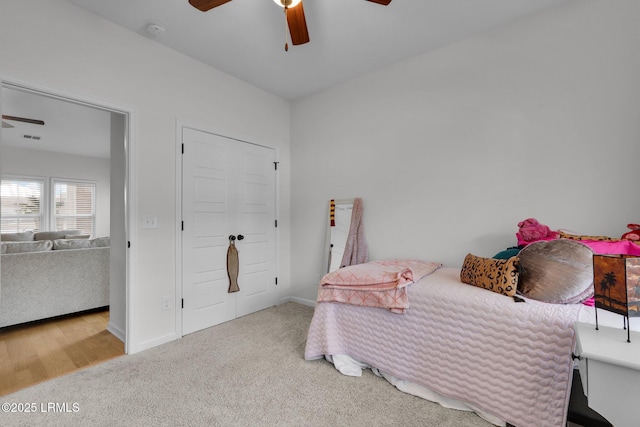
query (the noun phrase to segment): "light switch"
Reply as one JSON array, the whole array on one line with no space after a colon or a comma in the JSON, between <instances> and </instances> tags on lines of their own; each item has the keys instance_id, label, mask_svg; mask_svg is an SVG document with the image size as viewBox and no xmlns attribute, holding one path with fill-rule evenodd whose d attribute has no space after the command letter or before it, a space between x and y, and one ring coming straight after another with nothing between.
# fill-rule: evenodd
<instances>
[{"instance_id":1,"label":"light switch","mask_svg":"<svg viewBox=\"0 0 640 427\"><path fill-rule=\"evenodd\" d=\"M142 228L147 229L153 229L158 228L158 223L157 216L150 216L144 215L143 218L142 224Z\"/></svg>"}]
</instances>

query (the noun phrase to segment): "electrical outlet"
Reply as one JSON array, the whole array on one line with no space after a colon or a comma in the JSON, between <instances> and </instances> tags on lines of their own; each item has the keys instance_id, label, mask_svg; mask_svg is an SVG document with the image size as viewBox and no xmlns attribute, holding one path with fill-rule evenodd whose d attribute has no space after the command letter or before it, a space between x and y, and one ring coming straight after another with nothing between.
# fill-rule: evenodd
<instances>
[{"instance_id":1,"label":"electrical outlet","mask_svg":"<svg viewBox=\"0 0 640 427\"><path fill-rule=\"evenodd\" d=\"M153 229L158 228L158 223L157 216L149 216L145 215L142 219L142 228L149 229Z\"/></svg>"},{"instance_id":2,"label":"electrical outlet","mask_svg":"<svg viewBox=\"0 0 640 427\"><path fill-rule=\"evenodd\" d=\"M170 306L170 300L169 296L166 296L162 298L162 310L169 310Z\"/></svg>"}]
</instances>

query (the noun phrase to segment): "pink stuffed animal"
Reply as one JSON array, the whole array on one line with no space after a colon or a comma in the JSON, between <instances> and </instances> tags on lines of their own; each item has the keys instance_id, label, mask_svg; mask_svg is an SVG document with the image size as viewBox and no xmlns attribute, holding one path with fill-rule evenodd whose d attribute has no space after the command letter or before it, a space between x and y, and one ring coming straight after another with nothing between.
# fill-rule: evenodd
<instances>
[{"instance_id":1,"label":"pink stuffed animal","mask_svg":"<svg viewBox=\"0 0 640 427\"><path fill-rule=\"evenodd\" d=\"M548 226L541 224L534 218L530 218L518 223L519 230L516 234L518 238L519 242L526 242L528 243L550 237L551 238L557 237L558 233L551 230Z\"/></svg>"},{"instance_id":2,"label":"pink stuffed animal","mask_svg":"<svg viewBox=\"0 0 640 427\"><path fill-rule=\"evenodd\" d=\"M628 224L627 226L631 231L627 232L621 236L621 239L624 239L634 241L640 241L640 224Z\"/></svg>"}]
</instances>

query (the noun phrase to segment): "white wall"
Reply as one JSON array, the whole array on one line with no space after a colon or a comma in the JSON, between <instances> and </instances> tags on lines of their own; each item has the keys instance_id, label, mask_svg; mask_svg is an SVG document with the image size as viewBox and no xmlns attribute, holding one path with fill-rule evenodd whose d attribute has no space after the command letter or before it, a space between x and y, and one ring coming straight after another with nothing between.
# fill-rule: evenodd
<instances>
[{"instance_id":1,"label":"white wall","mask_svg":"<svg viewBox=\"0 0 640 427\"><path fill-rule=\"evenodd\" d=\"M640 200L636 196L640 173L637 164L640 154L640 2L633 0L578 0L358 79L292 104L292 280L296 297L313 301L317 292L317 282L323 269L323 247L329 199L363 197L364 222L372 260L401 257L440 261L450 266L459 266L468 252L487 257L516 244L517 222L532 216L553 228L566 228L580 232L618 236L626 231L626 223L640 221Z\"/></svg>"},{"instance_id":2,"label":"white wall","mask_svg":"<svg viewBox=\"0 0 640 427\"><path fill-rule=\"evenodd\" d=\"M95 236L110 236L110 163L109 159L81 156L50 152L42 150L23 149L10 146L4 146L0 160L0 171L5 175L30 176L48 178L56 178L84 180L96 182L96 225Z\"/></svg>"},{"instance_id":3,"label":"white wall","mask_svg":"<svg viewBox=\"0 0 640 427\"><path fill-rule=\"evenodd\" d=\"M180 313L173 305L170 310L162 311L162 297L176 295L176 237L177 229L176 206L176 120L183 120L234 137L277 148L280 163L279 212L280 253L279 278L281 293L286 294L289 288L289 104L285 101L158 44L90 14L62 0L0 0L0 47L0 77L10 80L14 79L91 100L104 100L110 105L121 105L133 111L135 117L133 143L137 161L131 166L136 176L137 212L139 216L130 231L134 237L129 255L135 260L131 285L131 324L129 350L133 352L177 338L176 320ZM158 216L158 229L140 229L141 215Z\"/></svg>"}]
</instances>

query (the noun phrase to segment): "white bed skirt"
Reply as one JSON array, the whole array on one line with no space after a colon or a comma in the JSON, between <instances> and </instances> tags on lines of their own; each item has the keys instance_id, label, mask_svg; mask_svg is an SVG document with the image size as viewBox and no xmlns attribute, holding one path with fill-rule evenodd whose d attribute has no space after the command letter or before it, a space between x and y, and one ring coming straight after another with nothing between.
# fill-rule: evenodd
<instances>
[{"instance_id":1,"label":"white bed skirt","mask_svg":"<svg viewBox=\"0 0 640 427\"><path fill-rule=\"evenodd\" d=\"M406 393L437 403L446 408L474 412L483 419L497 426L505 426L506 422L500 419L500 418L460 400L447 397L416 383L398 378L393 375L356 360L349 356L344 354L333 355L333 356L328 355L324 357L328 362L332 363L337 370L344 375L358 377L362 376L362 369L370 369L376 375L385 379L399 390Z\"/></svg>"}]
</instances>

